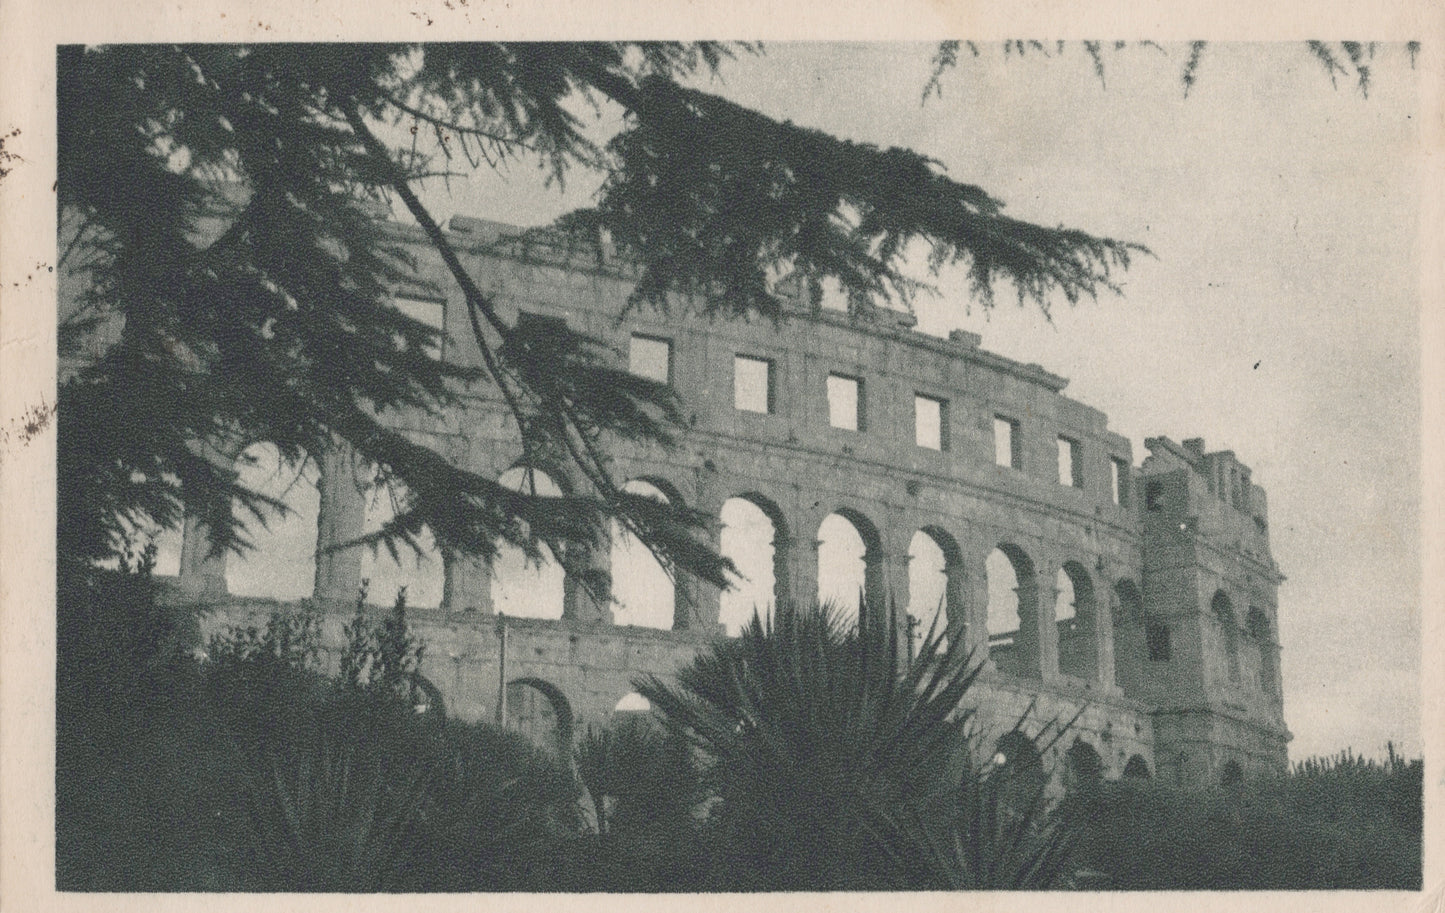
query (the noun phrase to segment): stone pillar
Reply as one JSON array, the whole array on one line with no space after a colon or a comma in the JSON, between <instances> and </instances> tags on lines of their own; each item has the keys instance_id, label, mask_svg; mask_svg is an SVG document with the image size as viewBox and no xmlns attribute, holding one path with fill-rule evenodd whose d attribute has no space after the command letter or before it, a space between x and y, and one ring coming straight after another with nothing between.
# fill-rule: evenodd
<instances>
[{"instance_id":1,"label":"stone pillar","mask_svg":"<svg viewBox=\"0 0 1445 913\"><path fill-rule=\"evenodd\" d=\"M721 630L720 613L720 591L718 587L700 580L692 575L679 572L674 574L674 630L702 630L710 633ZM721 521L714 512L706 531L709 543L714 550L719 549Z\"/></svg>"},{"instance_id":2,"label":"stone pillar","mask_svg":"<svg viewBox=\"0 0 1445 913\"><path fill-rule=\"evenodd\" d=\"M720 629L720 591L718 587L702 581L691 575L680 573L675 576L674 597L674 630L696 630L710 633Z\"/></svg>"},{"instance_id":3,"label":"stone pillar","mask_svg":"<svg viewBox=\"0 0 1445 913\"><path fill-rule=\"evenodd\" d=\"M964 572L959 582L964 593L962 618L959 620L965 624L964 635L977 660L982 661L988 659L988 585L986 565L988 550L968 556ZM957 623L950 618L950 629ZM950 575L950 587L954 580Z\"/></svg>"},{"instance_id":4,"label":"stone pillar","mask_svg":"<svg viewBox=\"0 0 1445 913\"><path fill-rule=\"evenodd\" d=\"M875 599L870 593L870 601L876 602L878 609L883 612L887 611L891 602L902 620L906 620L907 610L910 602L909 555L906 550L901 553L882 554L878 557L879 575L881 579L880 598ZM873 582L870 576L869 585L871 591Z\"/></svg>"},{"instance_id":5,"label":"stone pillar","mask_svg":"<svg viewBox=\"0 0 1445 913\"><path fill-rule=\"evenodd\" d=\"M969 597L970 584L964 563L960 560L948 560L944 566L945 582L944 606L947 636L951 639L963 642L968 649L974 649L977 625L973 622Z\"/></svg>"},{"instance_id":6,"label":"stone pillar","mask_svg":"<svg viewBox=\"0 0 1445 913\"><path fill-rule=\"evenodd\" d=\"M868 549L863 555L863 594L869 610L883 618L889 610L890 601L901 615L907 615L907 552L890 554L880 549Z\"/></svg>"},{"instance_id":7,"label":"stone pillar","mask_svg":"<svg viewBox=\"0 0 1445 913\"><path fill-rule=\"evenodd\" d=\"M215 549L211 540L210 527L189 510L184 517L178 584L181 591L187 598L212 599L224 597L227 593L225 574L226 566L226 555L223 550Z\"/></svg>"},{"instance_id":8,"label":"stone pillar","mask_svg":"<svg viewBox=\"0 0 1445 913\"><path fill-rule=\"evenodd\" d=\"M1013 643L1013 674L1023 678L1039 679L1043 677L1042 643L1047 632L1045 618L1052 624L1052 611L1044 612L1042 608L1043 599L1052 597L1052 586L1042 592L1037 575L1019 575L1015 591L1019 624ZM1049 638L1055 643L1057 638Z\"/></svg>"},{"instance_id":9,"label":"stone pillar","mask_svg":"<svg viewBox=\"0 0 1445 913\"><path fill-rule=\"evenodd\" d=\"M1283 718L1283 705L1280 672L1280 662L1281 646L1270 639L1261 646L1261 655L1265 660L1261 675L1264 689L1268 699L1267 703L1275 717Z\"/></svg>"},{"instance_id":10,"label":"stone pillar","mask_svg":"<svg viewBox=\"0 0 1445 913\"><path fill-rule=\"evenodd\" d=\"M792 536L785 544L780 541L774 545L785 555L786 570L778 579L785 581L788 595L796 607L805 608L815 603L818 597L817 583L819 543L815 535L807 540Z\"/></svg>"},{"instance_id":11,"label":"stone pillar","mask_svg":"<svg viewBox=\"0 0 1445 913\"><path fill-rule=\"evenodd\" d=\"M358 482L355 454L343 444L337 444L325 450L319 457L320 476L318 486L320 496L314 598L320 604L338 607L354 604L358 596L361 578L362 548L331 549L334 545L353 540L363 534L365 502L363 489Z\"/></svg>"},{"instance_id":12,"label":"stone pillar","mask_svg":"<svg viewBox=\"0 0 1445 913\"><path fill-rule=\"evenodd\" d=\"M887 618L890 604L895 609L894 622L897 627L898 645L901 660L911 664L916 654L916 642L914 636L914 626L924 624L921 618L916 622L908 611L910 599L909 565L911 557L906 549L901 553L881 554L879 562L883 584L881 597L877 598L870 595L870 610L877 612L880 618ZM924 626L917 631L920 638L928 632ZM874 589L870 579L870 593Z\"/></svg>"},{"instance_id":13,"label":"stone pillar","mask_svg":"<svg viewBox=\"0 0 1445 913\"><path fill-rule=\"evenodd\" d=\"M1034 608L1034 618L1025 618L1023 610L1026 586L1022 581L1019 588L1020 612L1020 641L1027 629L1033 642L1033 664L1030 677L1039 677L1046 681L1056 680L1059 676L1059 643L1054 608L1057 597L1055 573L1038 572L1034 575L1032 600Z\"/></svg>"},{"instance_id":14,"label":"stone pillar","mask_svg":"<svg viewBox=\"0 0 1445 913\"><path fill-rule=\"evenodd\" d=\"M1097 660L1097 680L1108 690L1113 690L1116 685L1115 675L1114 644L1115 637L1112 606L1114 595L1113 589L1108 583L1108 575L1101 570L1096 576L1094 587L1093 610L1093 629Z\"/></svg>"},{"instance_id":15,"label":"stone pillar","mask_svg":"<svg viewBox=\"0 0 1445 913\"><path fill-rule=\"evenodd\" d=\"M794 550L795 541L774 520L773 529L773 571L774 577L773 596L775 605L790 603L794 592L792 578L792 554Z\"/></svg>"},{"instance_id":16,"label":"stone pillar","mask_svg":"<svg viewBox=\"0 0 1445 913\"><path fill-rule=\"evenodd\" d=\"M479 556L469 555L449 549L443 551L444 585L441 608L448 612L478 612L484 615L492 615L494 611L491 595L491 578L490 567L486 560Z\"/></svg>"},{"instance_id":17,"label":"stone pillar","mask_svg":"<svg viewBox=\"0 0 1445 913\"><path fill-rule=\"evenodd\" d=\"M579 623L612 625L614 621L611 592L611 544L604 539L587 551L587 573L592 582L591 591L569 572L564 579L564 594L563 619Z\"/></svg>"}]
</instances>

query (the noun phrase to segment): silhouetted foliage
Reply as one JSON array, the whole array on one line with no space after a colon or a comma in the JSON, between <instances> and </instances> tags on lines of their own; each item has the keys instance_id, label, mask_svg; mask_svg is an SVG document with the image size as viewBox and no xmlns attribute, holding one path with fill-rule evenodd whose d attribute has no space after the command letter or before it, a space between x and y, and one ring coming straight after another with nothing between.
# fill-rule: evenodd
<instances>
[{"instance_id":1,"label":"silhouetted foliage","mask_svg":"<svg viewBox=\"0 0 1445 913\"><path fill-rule=\"evenodd\" d=\"M1384 764L1348 754L1302 761L1287 775L1245 780L1227 787L1187 789L1131 776L1067 798L1063 810L1081 823L1078 860L1103 874L1104 887L1127 890L1303 890L1307 889L1418 890L1422 882L1422 761L1402 759L1391 750Z\"/></svg>"},{"instance_id":2,"label":"silhouetted foliage","mask_svg":"<svg viewBox=\"0 0 1445 913\"><path fill-rule=\"evenodd\" d=\"M887 890L986 887L1008 888L1062 886L1068 871L1068 836L1049 816L1043 790L1047 778L1018 778L1011 769L974 767L970 709L963 699L980 672L958 637L946 643L940 630L931 632L910 664L894 612L862 611L856 628L845 625L828 607L798 609L784 604L765 622L756 617L738 639L719 643L678 673L676 687L651 678L637 686L669 726L687 734L703 757L706 784L718 799L712 814L722 875L717 887L734 890Z\"/></svg>"},{"instance_id":3,"label":"silhouetted foliage","mask_svg":"<svg viewBox=\"0 0 1445 913\"><path fill-rule=\"evenodd\" d=\"M673 567L723 586L728 565L707 543L696 511L626 496L612 478L607 451L610 436L667 444L680 427L681 410L668 387L626 374L600 342L556 326L543 332L509 323L466 271L415 189L444 171L534 162L559 183L576 168L610 174L596 207L563 220L563 233L589 240L607 231L640 269L637 297L658 301L682 291L728 311L777 313L776 278L835 279L857 300L907 300L917 287L901 270L907 245L926 241L934 268L960 263L987 305L1000 279L1045 309L1055 291L1071 300L1115 287L1110 270L1128 265L1131 245L1009 219L981 188L954 181L921 154L848 142L767 117L682 83L721 67L735 49L705 42L694 44L126 45L59 48L58 60L60 267L84 293L61 325L61 350L86 362L59 394L59 549L84 560L117 551L128 529L151 521L174 529L184 511L203 520L221 548L246 548L245 517L260 518L284 506L238 483L230 456L252 441L269 440L293 464L344 442L402 493L396 517L362 540L394 549L429 530L440 547L491 557L501 541L532 549L545 542L579 582L590 583L588 553L615 516ZM569 496L538 499L471 472L388 424L388 415L444 413L474 384L504 399L519 427L527 461L552 467ZM468 368L430 356L437 332L390 305L390 297L411 268L411 257L380 217L392 203L404 207L438 251L461 289L482 367ZM622 131L606 146L590 140L577 110L589 103L621 117Z\"/></svg>"},{"instance_id":4,"label":"silhouetted foliage","mask_svg":"<svg viewBox=\"0 0 1445 913\"><path fill-rule=\"evenodd\" d=\"M1340 77L1352 83L1362 96L1368 96L1373 77L1373 62L1379 52L1403 49L1413 69L1420 49L1418 40L1399 43L1346 41L1330 42L1316 41L1303 42L1305 51L1323 68L1333 87L1338 88ZM975 59L981 55L980 42L949 40L940 43L934 54L932 74L923 91L923 100L943 94L943 74L959 66L960 51L966 48ZM1096 76L1103 85L1106 77L1105 57L1136 46L1167 55L1168 51L1157 42L1101 41L1075 41L1090 58ZM1004 57L1035 55L1047 56L1064 54L1068 41L1014 40L1001 43ZM1180 70L1180 84L1186 97L1197 82L1200 65L1206 54L1209 41L1192 41L1187 44L1187 52Z\"/></svg>"}]
</instances>

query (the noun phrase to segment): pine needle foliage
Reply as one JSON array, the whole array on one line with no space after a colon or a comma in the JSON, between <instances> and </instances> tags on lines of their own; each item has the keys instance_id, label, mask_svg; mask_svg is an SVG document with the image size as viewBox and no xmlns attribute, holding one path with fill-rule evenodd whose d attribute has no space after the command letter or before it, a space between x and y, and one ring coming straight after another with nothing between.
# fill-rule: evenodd
<instances>
[{"instance_id":1,"label":"pine needle foliage","mask_svg":"<svg viewBox=\"0 0 1445 913\"><path fill-rule=\"evenodd\" d=\"M1305 50L1323 69L1333 88L1338 89L1341 79L1352 84L1362 97L1368 97L1372 84L1374 63L1377 54L1392 48L1390 43L1349 41L1330 42L1314 40L1303 42ZM923 101L942 95L944 74L959 66L960 50L966 47L975 59L981 55L979 42L948 40L939 43L932 60L933 70L923 92ZM1168 56L1169 52L1158 43L1150 41L1135 42L1121 41L1108 42L1076 41L1088 56L1101 86L1106 86L1106 59L1128 49L1145 48ZM1013 39L1002 42L1003 57L1038 55L1046 57L1064 55L1068 43ZM1187 43L1179 80L1186 98L1197 82L1199 66L1210 42L1192 41ZM1404 50L1413 70L1420 48L1420 41L1409 41L1392 47Z\"/></svg>"},{"instance_id":2,"label":"pine needle foliage","mask_svg":"<svg viewBox=\"0 0 1445 913\"><path fill-rule=\"evenodd\" d=\"M682 429L680 404L665 386L630 377L601 343L557 326L514 325L476 284L417 191L431 181L529 163L559 184L577 171L607 174L597 206L564 219L564 229L609 232L640 270L638 299L698 296L711 308L777 313L773 277L796 273L814 284L836 279L856 301L907 300L919 287L902 269L909 245L924 244L933 268L962 265L986 306L1000 280L1040 306L1108 290L1136 247L1007 218L996 200L915 152L857 144L785 123L688 86L752 46L646 43L286 44L62 46L58 51L58 183L62 280L84 290L60 327L61 353L83 365L59 393L60 551L83 562L120 550L127 530L151 522L175 529L184 513L203 521L219 549L245 549L249 520L263 522L285 506L238 481L233 460L250 443L270 441L293 466L344 445L401 493L396 517L362 543L417 547L425 529L442 549L491 557L503 541L536 556L544 543L579 581L593 586L589 557L615 518L676 570L725 587L730 564L706 543L703 516L682 506L626 497L613 475L608 448L619 439L669 446ZM511 491L397 429L394 417L440 415L478 391L503 399L521 431L524 460L553 474L568 495L552 499ZM459 288L481 365L469 367L433 357L437 331L391 306L391 296L413 270L414 258L380 217L403 207L439 254ZM608 143L589 138L588 108L620 115L621 132Z\"/></svg>"}]
</instances>

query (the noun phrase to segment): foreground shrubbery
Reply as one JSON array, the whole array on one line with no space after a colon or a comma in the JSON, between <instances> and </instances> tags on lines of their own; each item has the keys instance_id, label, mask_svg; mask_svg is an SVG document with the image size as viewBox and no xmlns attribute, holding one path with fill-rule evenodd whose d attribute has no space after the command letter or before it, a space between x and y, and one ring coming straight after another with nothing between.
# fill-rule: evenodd
<instances>
[{"instance_id":1,"label":"foreground shrubbery","mask_svg":"<svg viewBox=\"0 0 1445 913\"><path fill-rule=\"evenodd\" d=\"M1088 886L1122 888L1419 887L1421 762L1372 764L1348 757L1306 764L1286 779L1191 793L1146 781L1103 782L1049 810L1039 778L975 762L959 700L974 681L968 657L932 638L912 665L905 663L889 619L845 628L825 611L780 609L774 619L704 653L674 684L642 683L656 713L586 735L566 764L512 732L447 719L414 675L420 648L406 630L404 599L378 624L357 613L337 679L320 672L318 626L312 616L276 614L267 625L213 640L204 663L193 656L194 628L156 605L142 555L126 573L87 571L62 582L57 741L57 886L64 890L633 891L1034 888L1078 886L1081 868L1101 872Z\"/></svg>"},{"instance_id":2,"label":"foreground shrubbery","mask_svg":"<svg viewBox=\"0 0 1445 913\"><path fill-rule=\"evenodd\" d=\"M1391 750L1386 762L1369 762L1349 755L1303 762L1286 776L1213 789L1187 790L1152 781L1128 779L1099 785L1089 795L1070 797L1067 807L1082 823L1078 862L1106 874L1109 886L1119 889L1171 890L1176 889L1377 889L1418 890L1422 883L1422 761L1405 761Z\"/></svg>"},{"instance_id":3,"label":"foreground shrubbery","mask_svg":"<svg viewBox=\"0 0 1445 913\"><path fill-rule=\"evenodd\" d=\"M567 769L517 734L418 712L416 695L388 670L405 667L411 644L395 636L405 603L369 632L358 628L351 653L352 674L340 681L317 671L316 628L305 616L276 615L264 630L241 631L211 645L211 660L200 663L181 647L185 638L143 663L125 663L132 646L94 647L94 636L110 632L148 596L143 575L99 575L67 592L74 601L63 611L57 735L57 886L63 890L536 890L551 867L551 847L577 831L577 786Z\"/></svg>"},{"instance_id":4,"label":"foreground shrubbery","mask_svg":"<svg viewBox=\"0 0 1445 913\"><path fill-rule=\"evenodd\" d=\"M319 673L318 625L306 616L277 614L264 629L244 629L212 643L206 663L191 657L183 631L155 614L147 574L92 574L65 593L58 762L58 884L72 890L728 890L1062 885L1066 842L1045 815L1037 789L1004 789L1006 771L977 771L966 752L966 717L952 713L973 678L964 655L934 639L910 668L902 659L895 627L885 619L848 629L825 611L779 611L774 628L760 626L704 655L676 691L648 686L660 714L587 736L565 766L511 733L445 719L415 690L417 645L406 632L404 601L378 626L354 619L338 680ZM97 646L128 624L144 634Z\"/></svg>"}]
</instances>

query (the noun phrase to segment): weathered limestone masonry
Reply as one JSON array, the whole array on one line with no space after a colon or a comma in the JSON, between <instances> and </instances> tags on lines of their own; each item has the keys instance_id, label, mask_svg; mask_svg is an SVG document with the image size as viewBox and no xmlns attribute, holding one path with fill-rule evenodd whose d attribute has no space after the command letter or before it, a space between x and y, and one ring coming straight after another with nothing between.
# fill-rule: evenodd
<instances>
[{"instance_id":1,"label":"weathered limestone masonry","mask_svg":"<svg viewBox=\"0 0 1445 913\"><path fill-rule=\"evenodd\" d=\"M1276 589L1282 579L1270 556L1264 493L1229 452L1206 453L1202 441L1149 440L1150 457L1135 469L1129 440L1108 430L1103 413L1060 395L1065 379L978 349L979 336L958 331L945 340L915 332L911 316L886 310L824 311L798 296L781 322L701 317L680 301L667 314L625 306L636 275L602 243L581 250L552 236L457 217L449 233L471 275L511 320L522 314L564 320L570 328L613 342L624 360L634 335L666 343L668 377L687 406L691 431L673 452L614 441L616 477L648 481L672 498L717 517L728 498L744 497L762 509L775 525L775 598L807 602L817 594L817 529L829 514L845 515L865 539L866 601L907 603L909 541L924 530L946 555L948 631L990 658L978 700L981 723L994 735L1007 731L1032 703L1031 721L1078 719L1050 760L1096 754L1107 777L1147 770L1180 782L1211 782L1283 767L1287 740L1279 678ZM570 585L561 620L507 619L506 680L539 693L563 743L584 725L605 723L638 674L670 675L717 633L718 593L703 590L681 599L672 631L616 626L609 610ZM426 645L425 674L443 694L449 711L465 718L490 718L499 704L500 629L490 603L489 568L480 561L445 555L446 590L441 609L410 613L415 630ZM499 477L521 456L513 424L497 400L479 389L468 407L440 420L396 418L468 468ZM467 364L479 361L460 291L421 234L397 227L400 237L415 241L417 276L397 297L441 303L449 337L442 357ZM319 548L345 541L361 532L363 502L345 453L321 454ZM253 616L265 607L225 598L224 559L207 554L204 528L188 524L179 584L184 592L223 608L216 622ZM334 648L360 583L360 554L353 550L319 553L313 598L331 609L326 636ZM986 561L995 548L1006 554L1018 578L1018 631L989 637ZM767 363L767 411L736 409L733 372L739 356ZM830 376L852 380L858 390L856 431L831 426L826 388ZM938 403L938 447L915 444L915 397ZM1055 587L1062 570L1074 586L1075 618L1055 620Z\"/></svg>"}]
</instances>

